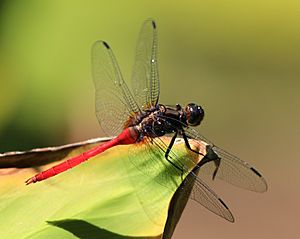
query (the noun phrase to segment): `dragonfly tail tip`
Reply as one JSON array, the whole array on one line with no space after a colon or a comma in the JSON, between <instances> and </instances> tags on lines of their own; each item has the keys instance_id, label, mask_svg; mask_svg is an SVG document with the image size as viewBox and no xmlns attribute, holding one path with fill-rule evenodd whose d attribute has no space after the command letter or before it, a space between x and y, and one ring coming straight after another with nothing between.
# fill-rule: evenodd
<instances>
[{"instance_id":1,"label":"dragonfly tail tip","mask_svg":"<svg viewBox=\"0 0 300 239\"><path fill-rule=\"evenodd\" d=\"M32 177L28 179L25 181L26 186L27 185L28 185L32 183L35 183L36 181L36 177Z\"/></svg>"}]
</instances>

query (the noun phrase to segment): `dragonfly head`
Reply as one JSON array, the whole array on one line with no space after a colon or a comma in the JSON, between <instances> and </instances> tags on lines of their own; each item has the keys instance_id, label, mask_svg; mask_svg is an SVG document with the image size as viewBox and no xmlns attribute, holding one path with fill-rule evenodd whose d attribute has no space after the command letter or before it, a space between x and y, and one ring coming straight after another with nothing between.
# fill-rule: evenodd
<instances>
[{"instance_id":1,"label":"dragonfly head","mask_svg":"<svg viewBox=\"0 0 300 239\"><path fill-rule=\"evenodd\" d=\"M204 117L204 111L201 106L199 106L193 103L189 103L185 108L184 111L186 115L188 125L192 126L196 126L200 125L200 124Z\"/></svg>"}]
</instances>

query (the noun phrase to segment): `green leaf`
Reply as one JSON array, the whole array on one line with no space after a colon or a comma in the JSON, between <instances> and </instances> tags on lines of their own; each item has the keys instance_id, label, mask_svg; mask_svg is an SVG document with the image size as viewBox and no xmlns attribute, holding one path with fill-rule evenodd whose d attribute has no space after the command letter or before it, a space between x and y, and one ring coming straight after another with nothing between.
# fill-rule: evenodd
<instances>
[{"instance_id":1,"label":"green leaf","mask_svg":"<svg viewBox=\"0 0 300 239\"><path fill-rule=\"evenodd\" d=\"M50 179L26 187L24 181L35 174L58 163L57 160L63 160L79 154L99 143L94 141L54 148L39 149L25 153L13 153L0 155L0 173L1 177L0 186L0 226L1 238L17 239L28 238L89 238L160 238L165 231L165 238L170 238L180 217L187 200L188 194L183 194L184 198L175 198L170 207L170 203L174 194L182 180L180 176L174 175L168 185L162 185L158 179L166 174L167 167L159 164L155 165L156 175L146 174L139 168L150 166L151 160L140 160L145 153L145 148L141 145L117 146L72 169ZM179 157L186 157L188 153L183 142L177 142L174 148ZM179 203L180 209L176 215L168 213L169 208L177 208ZM142 165L135 165L130 162L129 157ZM134 146L135 154L128 155ZM100 139L102 144L108 139ZM166 142L170 138L164 138ZM191 184L187 190L191 190Z\"/></svg>"}]
</instances>

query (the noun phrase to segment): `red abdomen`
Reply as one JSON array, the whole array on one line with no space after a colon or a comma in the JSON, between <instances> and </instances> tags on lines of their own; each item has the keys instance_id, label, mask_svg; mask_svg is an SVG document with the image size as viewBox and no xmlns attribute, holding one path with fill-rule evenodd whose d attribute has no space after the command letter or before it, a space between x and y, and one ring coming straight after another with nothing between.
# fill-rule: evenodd
<instances>
[{"instance_id":1,"label":"red abdomen","mask_svg":"<svg viewBox=\"0 0 300 239\"><path fill-rule=\"evenodd\" d=\"M97 155L112 147L119 145L133 144L137 141L139 134L139 133L135 127L131 127L127 128L120 134L115 138L104 144L95 147L79 155L65 161L61 163L30 178L25 182L27 185L33 183L44 180L51 177L56 175L76 166L92 157Z\"/></svg>"}]
</instances>

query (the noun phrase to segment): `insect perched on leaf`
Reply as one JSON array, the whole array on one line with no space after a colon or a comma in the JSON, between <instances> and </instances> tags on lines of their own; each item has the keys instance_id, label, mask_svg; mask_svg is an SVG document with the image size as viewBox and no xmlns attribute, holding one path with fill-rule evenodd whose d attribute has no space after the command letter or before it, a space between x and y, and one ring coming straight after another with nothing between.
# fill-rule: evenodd
<instances>
[{"instance_id":1,"label":"insect perched on leaf","mask_svg":"<svg viewBox=\"0 0 300 239\"><path fill-rule=\"evenodd\" d=\"M219 178L239 187L258 192L263 192L267 190L267 184L261 174L247 163L218 147L201 135L196 127L199 126L204 117L204 111L202 107L194 103L190 103L183 107L178 104L173 107L159 103L160 87L157 59L157 27L155 21L150 19L144 22L140 34L137 46L136 58L132 76L133 91L131 92L124 81L111 47L104 41L96 41L92 48L92 72L96 90L96 114L101 127L110 136L118 135L106 143L95 147L79 155L65 161L28 179L25 184L35 183L49 178L65 171L97 155L114 146L130 144L135 145L143 145L145 152L138 157L140 161L151 159L151 163L141 167L136 159L130 161L147 176L153 176L156 164L160 164L163 157L169 166L165 171L165 176L156 178L160 184L168 186L168 182L175 174L183 179L188 173L194 181L193 191L190 196L196 201L211 211L230 221L234 220L232 215L225 203L200 179L202 168L211 175L213 179ZM203 156L200 162L196 163L188 158L184 161L180 160L172 148L177 137L181 137L184 141L187 149L195 155L199 154ZM190 146L190 139L207 142L206 154L201 153ZM167 144L160 137L172 134L171 141ZM190 170L195 167L199 168L200 176Z\"/></svg>"}]
</instances>

